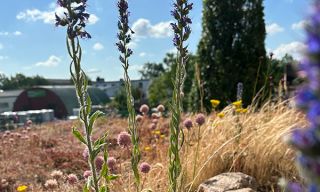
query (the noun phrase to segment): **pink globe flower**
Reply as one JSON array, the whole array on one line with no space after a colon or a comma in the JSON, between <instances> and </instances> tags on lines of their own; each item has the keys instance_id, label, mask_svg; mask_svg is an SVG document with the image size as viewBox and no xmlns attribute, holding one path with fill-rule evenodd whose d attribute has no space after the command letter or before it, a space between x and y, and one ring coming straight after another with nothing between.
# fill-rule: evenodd
<instances>
[{"instance_id":1,"label":"pink globe flower","mask_svg":"<svg viewBox=\"0 0 320 192\"><path fill-rule=\"evenodd\" d=\"M155 123L151 123L149 126L149 128L153 130L157 128L157 125Z\"/></svg>"},{"instance_id":2,"label":"pink globe flower","mask_svg":"<svg viewBox=\"0 0 320 192\"><path fill-rule=\"evenodd\" d=\"M155 113L152 113L151 117L154 119L158 119L159 117L159 115Z\"/></svg>"},{"instance_id":3,"label":"pink globe flower","mask_svg":"<svg viewBox=\"0 0 320 192\"><path fill-rule=\"evenodd\" d=\"M165 107L161 104L157 106L157 111L162 113L163 112L165 111Z\"/></svg>"},{"instance_id":4,"label":"pink globe flower","mask_svg":"<svg viewBox=\"0 0 320 192\"><path fill-rule=\"evenodd\" d=\"M149 172L151 168L151 167L148 163L145 162L141 163L140 168L140 170L141 172L146 174L149 173Z\"/></svg>"},{"instance_id":5,"label":"pink globe flower","mask_svg":"<svg viewBox=\"0 0 320 192\"><path fill-rule=\"evenodd\" d=\"M96 166L97 170L101 170L104 162L104 158L102 156L98 156L95 161Z\"/></svg>"},{"instance_id":6,"label":"pink globe flower","mask_svg":"<svg viewBox=\"0 0 320 192\"><path fill-rule=\"evenodd\" d=\"M88 147L87 149L86 147L83 151L82 155L85 161L88 161L89 155Z\"/></svg>"},{"instance_id":7,"label":"pink globe flower","mask_svg":"<svg viewBox=\"0 0 320 192\"><path fill-rule=\"evenodd\" d=\"M128 133L124 131L125 132L122 132L118 135L117 142L121 147L128 147L131 143L131 135Z\"/></svg>"},{"instance_id":8,"label":"pink globe flower","mask_svg":"<svg viewBox=\"0 0 320 192\"><path fill-rule=\"evenodd\" d=\"M67 176L67 180L69 184L73 185L77 183L78 181L78 177L74 174L70 174Z\"/></svg>"},{"instance_id":9,"label":"pink globe flower","mask_svg":"<svg viewBox=\"0 0 320 192\"><path fill-rule=\"evenodd\" d=\"M93 174L92 173L92 172L88 170L87 170L83 173L83 177L86 179Z\"/></svg>"},{"instance_id":10,"label":"pink globe flower","mask_svg":"<svg viewBox=\"0 0 320 192\"><path fill-rule=\"evenodd\" d=\"M183 123L184 127L186 127L188 130L192 128L193 127L193 123L191 119L190 118L186 118L188 119L185 119Z\"/></svg>"},{"instance_id":11,"label":"pink globe flower","mask_svg":"<svg viewBox=\"0 0 320 192\"><path fill-rule=\"evenodd\" d=\"M111 171L115 170L116 166L116 159L114 157L110 157L107 159L107 163L108 167Z\"/></svg>"},{"instance_id":12,"label":"pink globe flower","mask_svg":"<svg viewBox=\"0 0 320 192\"><path fill-rule=\"evenodd\" d=\"M141 122L143 120L143 116L139 115L136 116L136 121L139 122Z\"/></svg>"},{"instance_id":13,"label":"pink globe flower","mask_svg":"<svg viewBox=\"0 0 320 192\"><path fill-rule=\"evenodd\" d=\"M144 114L147 114L149 111L149 106L145 104L143 104L140 108L140 112Z\"/></svg>"},{"instance_id":14,"label":"pink globe flower","mask_svg":"<svg viewBox=\"0 0 320 192\"><path fill-rule=\"evenodd\" d=\"M198 125L200 126L204 124L205 122L205 118L204 114L201 113L197 115L195 120Z\"/></svg>"}]
</instances>

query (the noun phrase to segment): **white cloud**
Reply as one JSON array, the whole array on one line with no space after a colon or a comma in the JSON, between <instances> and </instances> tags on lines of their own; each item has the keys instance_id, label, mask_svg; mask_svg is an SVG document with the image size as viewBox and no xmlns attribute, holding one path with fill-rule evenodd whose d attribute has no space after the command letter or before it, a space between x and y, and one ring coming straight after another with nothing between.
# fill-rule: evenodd
<instances>
[{"instance_id":1,"label":"white cloud","mask_svg":"<svg viewBox=\"0 0 320 192\"><path fill-rule=\"evenodd\" d=\"M94 68L92 68L88 70L87 71L88 74L99 73L101 72L101 70Z\"/></svg>"},{"instance_id":2,"label":"white cloud","mask_svg":"<svg viewBox=\"0 0 320 192\"><path fill-rule=\"evenodd\" d=\"M4 56L0 55L0 61L3 60L5 60L9 58L8 56Z\"/></svg>"},{"instance_id":3,"label":"white cloud","mask_svg":"<svg viewBox=\"0 0 320 192\"><path fill-rule=\"evenodd\" d=\"M283 32L284 30L284 28L280 26L280 25L276 23L271 23L273 24L270 24L266 26L266 30L267 34L272 35L276 34L277 33Z\"/></svg>"},{"instance_id":4,"label":"white cloud","mask_svg":"<svg viewBox=\"0 0 320 192\"><path fill-rule=\"evenodd\" d=\"M146 53L144 52L142 52L138 55L141 57L147 56L146 55Z\"/></svg>"},{"instance_id":5,"label":"white cloud","mask_svg":"<svg viewBox=\"0 0 320 192\"><path fill-rule=\"evenodd\" d=\"M93 47L93 49L98 51L104 49L104 47L101 43L97 42L99 43L95 43Z\"/></svg>"},{"instance_id":6,"label":"white cloud","mask_svg":"<svg viewBox=\"0 0 320 192\"><path fill-rule=\"evenodd\" d=\"M304 29L307 23L307 21L306 20L302 20L296 23L293 23L291 26L292 30L299 30Z\"/></svg>"},{"instance_id":7,"label":"white cloud","mask_svg":"<svg viewBox=\"0 0 320 192\"><path fill-rule=\"evenodd\" d=\"M291 55L296 59L300 60L302 57L304 50L305 52L306 46L304 43L296 41L286 44L282 44L277 48L273 51L274 54L276 58L280 59L281 58L286 54L290 54Z\"/></svg>"},{"instance_id":8,"label":"white cloud","mask_svg":"<svg viewBox=\"0 0 320 192\"><path fill-rule=\"evenodd\" d=\"M0 32L0 36L8 36L9 34L9 32L2 32L4 31Z\"/></svg>"},{"instance_id":9,"label":"white cloud","mask_svg":"<svg viewBox=\"0 0 320 192\"><path fill-rule=\"evenodd\" d=\"M91 25L96 23L97 21L98 23L99 18L94 14L90 14L89 18L88 19L88 24Z\"/></svg>"},{"instance_id":10,"label":"white cloud","mask_svg":"<svg viewBox=\"0 0 320 192\"><path fill-rule=\"evenodd\" d=\"M61 61L61 58L58 57L54 55L52 55L45 61L36 63L35 66L40 67L53 67L58 66Z\"/></svg>"},{"instance_id":11,"label":"white cloud","mask_svg":"<svg viewBox=\"0 0 320 192\"><path fill-rule=\"evenodd\" d=\"M13 33L15 36L19 36L22 35L22 32L18 31L16 31Z\"/></svg>"},{"instance_id":12,"label":"white cloud","mask_svg":"<svg viewBox=\"0 0 320 192\"><path fill-rule=\"evenodd\" d=\"M164 38L172 36L173 33L172 33L170 25L171 21L161 22L154 25L152 25L150 21L146 19L142 18L139 19L133 23L132 28L132 29L135 33L135 36L140 37L145 37L160 38Z\"/></svg>"},{"instance_id":13,"label":"white cloud","mask_svg":"<svg viewBox=\"0 0 320 192\"><path fill-rule=\"evenodd\" d=\"M41 11L37 9L28 9L24 11L17 14L16 17L19 20L23 20L29 22L35 22L40 20L47 24L54 24L55 22L55 13L60 17L62 18L65 17L64 13L67 12L66 9L65 9L61 7L55 7L55 9L51 11ZM99 19L96 15L92 14L91 14L87 22L89 24L95 24Z\"/></svg>"},{"instance_id":14,"label":"white cloud","mask_svg":"<svg viewBox=\"0 0 320 192\"><path fill-rule=\"evenodd\" d=\"M18 31L12 32L13 33L5 31L1 31L0 34L0 36L7 36L11 35L18 36L22 35L22 32Z\"/></svg>"}]
</instances>

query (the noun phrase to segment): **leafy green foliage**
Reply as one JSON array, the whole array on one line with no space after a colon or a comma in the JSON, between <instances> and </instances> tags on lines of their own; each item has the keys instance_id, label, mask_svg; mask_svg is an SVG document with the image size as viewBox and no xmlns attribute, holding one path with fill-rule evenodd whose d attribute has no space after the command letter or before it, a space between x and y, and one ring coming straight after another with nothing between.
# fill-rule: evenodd
<instances>
[{"instance_id":1,"label":"leafy green foliage","mask_svg":"<svg viewBox=\"0 0 320 192\"><path fill-rule=\"evenodd\" d=\"M14 76L8 77L7 78L4 74L0 74L0 89L4 90L8 90L19 89L29 88L36 85L48 85L50 84L49 81L42 77L37 75L38 76L28 77L20 73L19 73Z\"/></svg>"},{"instance_id":2,"label":"leafy green foliage","mask_svg":"<svg viewBox=\"0 0 320 192\"><path fill-rule=\"evenodd\" d=\"M236 0L238 1L228 0L224 1L218 0L203 0L203 30L201 39L198 48L199 63L201 67L201 72L204 84L204 101L207 111L211 109L209 101L214 98L222 101L221 107L236 99L236 93L237 83L242 82L244 86L243 99L246 104L250 103L254 95L254 86L256 77L262 77L266 70L266 53L264 43L266 34L265 29L263 0ZM262 78L258 78L257 85L257 91L263 86L264 81Z\"/></svg>"},{"instance_id":3,"label":"leafy green foliage","mask_svg":"<svg viewBox=\"0 0 320 192\"><path fill-rule=\"evenodd\" d=\"M153 79L158 77L164 73L165 72L165 68L162 63L152 63L148 62L143 65L143 70L140 70L139 73L141 74L141 78L144 79Z\"/></svg>"}]
</instances>

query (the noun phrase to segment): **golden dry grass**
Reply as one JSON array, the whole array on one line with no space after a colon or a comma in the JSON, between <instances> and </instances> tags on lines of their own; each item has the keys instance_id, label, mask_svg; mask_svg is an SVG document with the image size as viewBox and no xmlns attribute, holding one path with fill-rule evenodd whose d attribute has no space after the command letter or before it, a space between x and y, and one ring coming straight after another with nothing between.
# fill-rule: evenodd
<instances>
[{"instance_id":1,"label":"golden dry grass","mask_svg":"<svg viewBox=\"0 0 320 192\"><path fill-rule=\"evenodd\" d=\"M222 172L235 171L240 171L255 177L261 186L262 191L271 191L272 186L276 185L279 178L298 179L298 174L294 164L294 151L284 144L282 138L289 133L292 128L299 127L306 125L303 115L291 108L285 103L267 104L258 111L251 109L246 113L235 115L233 107L228 107L223 110L225 114L224 118L219 118L212 114L208 116L206 124L201 127L201 138L199 148L199 158L195 164L194 159L196 148L195 136L197 135L197 126L190 131L184 130L186 141L181 152L184 174L182 178L184 191L195 191L198 185L205 180ZM82 175L83 171L89 169L82 157L83 146L78 141L74 139L71 133L71 126L79 124L73 121L66 121L57 123L51 123L40 126L34 126L28 134L30 138L23 140L15 137L13 142L9 144L8 138L2 138L0 142L0 179L6 179L9 183L9 187L2 191L13 191L19 185L25 184L29 187L29 191L47 191L44 187L45 181L51 178L50 173L54 170L62 170L65 174L76 173L80 179L80 183L76 186L72 187L66 184L65 179L60 180L60 188L55 191L80 191L80 187L84 182ZM151 173L142 176L145 189L151 189L155 192L165 192L167 188L167 158L169 119L160 119L156 130L151 130L149 126L152 120L146 117L139 126L141 141L142 161L149 162L152 166ZM121 178L112 183L112 191L118 192L133 191L133 179L130 169L130 162L128 153L116 145L116 137L119 132L127 129L127 119L109 118L97 122L95 137L108 130L111 144L109 146L110 156L114 156L121 165L121 171L119 164L117 171L122 174ZM196 165L196 170L193 178L194 165ZM21 133L22 129L14 131ZM0 133L1 138L4 133ZM191 136L191 141L187 140Z\"/></svg>"}]
</instances>

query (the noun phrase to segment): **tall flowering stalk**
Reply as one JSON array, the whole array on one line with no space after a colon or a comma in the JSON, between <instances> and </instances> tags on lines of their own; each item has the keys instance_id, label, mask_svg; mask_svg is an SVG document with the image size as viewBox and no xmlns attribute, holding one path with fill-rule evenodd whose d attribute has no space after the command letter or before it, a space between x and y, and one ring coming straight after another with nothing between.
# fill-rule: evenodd
<instances>
[{"instance_id":1,"label":"tall flowering stalk","mask_svg":"<svg viewBox=\"0 0 320 192\"><path fill-rule=\"evenodd\" d=\"M107 178L107 167L105 162L103 165L102 170L99 177L96 161L98 155L105 145L105 141L106 135L93 142L91 138L94 123L97 118L103 115L103 112L97 111L91 115L91 100L88 91L88 79L81 67L82 50L80 45L79 38L91 38L91 36L85 29L87 21L90 15L86 12L87 0L58 0L57 3L65 12L61 15L56 14L56 26L60 26L67 27L67 34L66 41L68 53L71 58L70 69L71 76L74 83L80 107L80 111L79 116L84 128L85 135L83 135L74 127L72 131L75 137L79 139L79 141L86 145L88 152L88 163L90 167L91 174L88 178L87 183L84 188L84 191L89 191L92 187L95 192L99 192L100 190L99 183L100 177Z\"/></svg>"},{"instance_id":2,"label":"tall flowering stalk","mask_svg":"<svg viewBox=\"0 0 320 192\"><path fill-rule=\"evenodd\" d=\"M182 142L180 139L181 131L179 127L181 119L180 119L182 108L183 85L184 83L186 72L186 63L188 59L188 53L187 46L184 45L184 42L187 41L191 33L190 25L192 22L188 15L194 4L188 2L188 0L176 0L173 5L175 9L170 12L176 21L176 23L171 23L172 28L174 32L174 37L173 41L175 46L177 50L177 61L176 70L172 100L171 105L170 135L169 158L169 192L177 192L178 184L177 180L181 173L181 163L179 153Z\"/></svg>"},{"instance_id":3,"label":"tall flowering stalk","mask_svg":"<svg viewBox=\"0 0 320 192\"><path fill-rule=\"evenodd\" d=\"M116 44L121 54L119 58L124 70L124 80L125 88L127 95L127 106L129 114L128 120L129 132L130 133L133 146L131 157L131 164L135 179L136 190L139 191L140 185L140 178L138 166L141 156L139 148L139 137L137 127L135 110L134 105L134 99L132 95L131 82L128 74L129 62L129 58L133 52L128 46L131 40L131 35L133 32L129 26L129 17L128 4L127 0L119 0L117 6L118 4L119 16L118 27L119 31L117 35L119 40Z\"/></svg>"},{"instance_id":4,"label":"tall flowering stalk","mask_svg":"<svg viewBox=\"0 0 320 192\"><path fill-rule=\"evenodd\" d=\"M306 28L307 36L306 46L307 44L306 56L300 65L300 69L305 73L307 78L304 87L299 92L296 100L298 107L306 113L308 121L310 122L309 127L305 129L297 129L292 134L290 142L297 150L297 163L302 177L304 178L307 185L307 191L313 192L320 191L320 0L314 0L313 12ZM299 187L294 187L295 185L289 185L289 190L296 191L305 191Z\"/></svg>"}]
</instances>

